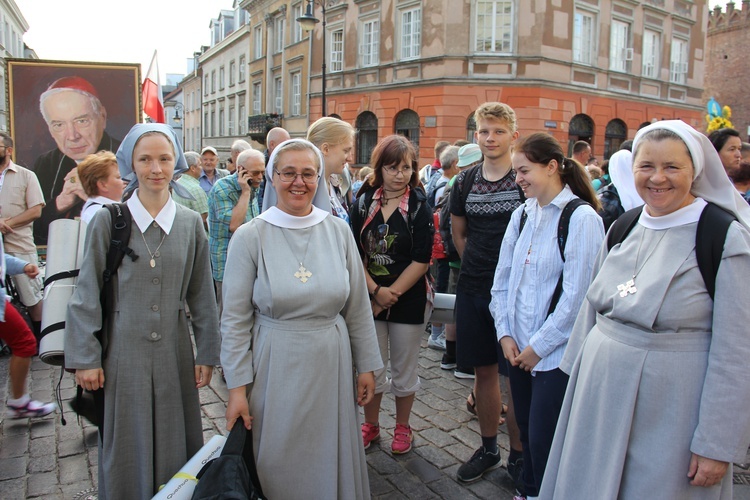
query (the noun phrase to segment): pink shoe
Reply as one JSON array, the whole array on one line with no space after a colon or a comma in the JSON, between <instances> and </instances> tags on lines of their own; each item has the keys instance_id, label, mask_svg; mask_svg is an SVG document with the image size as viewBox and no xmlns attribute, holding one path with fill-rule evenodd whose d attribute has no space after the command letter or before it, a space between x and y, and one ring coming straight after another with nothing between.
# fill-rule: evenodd
<instances>
[{"instance_id":1,"label":"pink shoe","mask_svg":"<svg viewBox=\"0 0 750 500\"><path fill-rule=\"evenodd\" d=\"M377 425L366 422L362 424L361 429L364 447L365 450L369 448L372 442L379 440L380 434L380 430L379 425Z\"/></svg>"},{"instance_id":2,"label":"pink shoe","mask_svg":"<svg viewBox=\"0 0 750 500\"><path fill-rule=\"evenodd\" d=\"M413 434L410 426L401 424L396 424L392 444L392 454L403 454L409 452L412 448Z\"/></svg>"}]
</instances>

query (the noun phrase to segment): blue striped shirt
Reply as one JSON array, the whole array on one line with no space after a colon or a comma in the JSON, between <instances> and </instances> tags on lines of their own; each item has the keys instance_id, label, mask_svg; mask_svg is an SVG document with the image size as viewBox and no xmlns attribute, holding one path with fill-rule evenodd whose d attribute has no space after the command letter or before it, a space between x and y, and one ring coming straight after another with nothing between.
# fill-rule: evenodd
<instances>
[{"instance_id":1,"label":"blue striped shirt","mask_svg":"<svg viewBox=\"0 0 750 500\"><path fill-rule=\"evenodd\" d=\"M603 241L604 233L601 219L591 207L584 205L574 211L570 220L564 263L561 258L557 241L557 226L563 207L575 196L567 185L547 206L541 208L535 199L529 199L513 213L502 243L491 294L490 310L494 318L498 339L510 335L518 345L519 352L530 345L536 354L542 358L532 371L551 371L559 366L577 315L590 283L594 261ZM562 294L554 312L546 317L559 276L564 271ZM528 213L525 227L519 236L519 225L523 209Z\"/></svg>"}]
</instances>

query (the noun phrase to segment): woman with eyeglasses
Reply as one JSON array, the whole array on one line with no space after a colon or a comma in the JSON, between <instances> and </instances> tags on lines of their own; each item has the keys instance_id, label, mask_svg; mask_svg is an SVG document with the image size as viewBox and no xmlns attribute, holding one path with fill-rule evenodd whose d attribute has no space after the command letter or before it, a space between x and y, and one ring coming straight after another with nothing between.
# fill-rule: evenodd
<instances>
[{"instance_id":1,"label":"woman with eyeglasses","mask_svg":"<svg viewBox=\"0 0 750 500\"><path fill-rule=\"evenodd\" d=\"M310 125L307 134L307 140L314 144L320 151L324 159L326 176L325 181L333 215L343 219L349 222L348 215L349 206L347 194L341 190L342 185L341 180L345 173L347 162L352 161L352 155L354 142L355 130L352 125L337 118L331 117L323 117Z\"/></svg>"},{"instance_id":2,"label":"woman with eyeglasses","mask_svg":"<svg viewBox=\"0 0 750 500\"><path fill-rule=\"evenodd\" d=\"M366 404L374 397L374 371L382 367L373 320L369 311L366 281L353 237L347 224L333 215L322 177L325 173L322 156L314 145L300 138L285 141L275 148L266 167L267 185L264 193L263 212L237 230L230 241L223 288L222 339L221 362L229 391L226 417L228 430L239 420L254 431L254 448L261 485L268 498L370 498L367 468L359 434L357 406ZM356 386L352 366L357 372Z\"/></svg>"},{"instance_id":3,"label":"woman with eyeglasses","mask_svg":"<svg viewBox=\"0 0 750 500\"><path fill-rule=\"evenodd\" d=\"M415 167L417 157L415 149L409 140L399 135L391 135L379 142L372 152L372 177L362 186L357 202L350 211L352 227L366 271L366 277L382 360L384 366L390 357L392 380L387 381L385 367L375 372L375 397L365 408L365 423L361 426L365 450L380 437L379 413L383 392L390 387L396 401L396 422L391 449L395 455L411 451L413 438L409 419L416 391L421 387L417 371L421 338L427 320L432 291L426 276L431 256L434 229L432 213L423 190L419 185L418 172Z\"/></svg>"}]
</instances>

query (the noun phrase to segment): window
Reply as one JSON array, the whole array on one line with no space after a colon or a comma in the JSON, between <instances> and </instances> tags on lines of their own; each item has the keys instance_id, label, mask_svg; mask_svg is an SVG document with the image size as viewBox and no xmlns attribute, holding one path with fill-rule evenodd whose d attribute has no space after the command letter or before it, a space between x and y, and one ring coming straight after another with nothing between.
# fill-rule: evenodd
<instances>
[{"instance_id":1,"label":"window","mask_svg":"<svg viewBox=\"0 0 750 500\"><path fill-rule=\"evenodd\" d=\"M221 66L219 70L219 90L223 90L225 87L225 70L224 66Z\"/></svg>"},{"instance_id":2,"label":"window","mask_svg":"<svg viewBox=\"0 0 750 500\"><path fill-rule=\"evenodd\" d=\"M278 114L283 114L283 82L281 77L276 77L274 80L274 112Z\"/></svg>"},{"instance_id":3,"label":"window","mask_svg":"<svg viewBox=\"0 0 750 500\"><path fill-rule=\"evenodd\" d=\"M239 72L238 81L241 83L245 81L246 77L246 71L247 67L246 58L243 54L239 59Z\"/></svg>"},{"instance_id":4,"label":"window","mask_svg":"<svg viewBox=\"0 0 750 500\"><path fill-rule=\"evenodd\" d=\"M236 64L234 60L233 59L230 63L229 70L229 85L231 86L235 85Z\"/></svg>"},{"instance_id":5,"label":"window","mask_svg":"<svg viewBox=\"0 0 750 500\"><path fill-rule=\"evenodd\" d=\"M401 59L411 59L420 57L421 35L421 7L401 12Z\"/></svg>"},{"instance_id":6,"label":"window","mask_svg":"<svg viewBox=\"0 0 750 500\"><path fill-rule=\"evenodd\" d=\"M630 35L631 27L629 23L618 20L613 20L611 27L610 54L610 64L609 69L614 71L629 72L630 61L632 60L633 52L632 48L629 48L630 42Z\"/></svg>"},{"instance_id":7,"label":"window","mask_svg":"<svg viewBox=\"0 0 750 500\"><path fill-rule=\"evenodd\" d=\"M356 139L357 145L357 155L356 162L359 164L369 164L371 159L371 154L373 149L377 143L378 133L378 120L375 114L366 110L358 116L355 127L357 131Z\"/></svg>"},{"instance_id":8,"label":"window","mask_svg":"<svg viewBox=\"0 0 750 500\"><path fill-rule=\"evenodd\" d=\"M209 90L209 76L207 73L204 77L204 95L206 95L207 97Z\"/></svg>"},{"instance_id":9,"label":"window","mask_svg":"<svg viewBox=\"0 0 750 500\"><path fill-rule=\"evenodd\" d=\"M263 41L262 24L255 26L253 33L253 53L254 59L260 59L263 55Z\"/></svg>"},{"instance_id":10,"label":"window","mask_svg":"<svg viewBox=\"0 0 750 500\"><path fill-rule=\"evenodd\" d=\"M604 153L604 159L609 159L613 153L619 150L621 145L627 139L627 126L624 121L616 118L607 123L605 130Z\"/></svg>"},{"instance_id":11,"label":"window","mask_svg":"<svg viewBox=\"0 0 750 500\"><path fill-rule=\"evenodd\" d=\"M211 137L216 136L215 121L215 110L213 107L211 111L210 125Z\"/></svg>"},{"instance_id":12,"label":"window","mask_svg":"<svg viewBox=\"0 0 750 500\"><path fill-rule=\"evenodd\" d=\"M595 50L596 16L592 13L581 11L576 11L574 19L573 48L573 61L578 63L590 65L594 64Z\"/></svg>"},{"instance_id":13,"label":"window","mask_svg":"<svg viewBox=\"0 0 750 500\"><path fill-rule=\"evenodd\" d=\"M330 72L339 72L343 71L343 54L344 48L343 29L338 29L330 32Z\"/></svg>"},{"instance_id":14,"label":"window","mask_svg":"<svg viewBox=\"0 0 750 500\"><path fill-rule=\"evenodd\" d=\"M261 114L262 110L261 103L262 96L261 95L262 86L261 88L261 81L253 83L252 93L253 103L252 101L253 109L253 114L256 115Z\"/></svg>"},{"instance_id":15,"label":"window","mask_svg":"<svg viewBox=\"0 0 750 500\"><path fill-rule=\"evenodd\" d=\"M419 115L414 111L406 108L398 113L395 118L395 133L404 136L410 140L415 147L418 152L419 150L419 142L420 122Z\"/></svg>"},{"instance_id":16,"label":"window","mask_svg":"<svg viewBox=\"0 0 750 500\"><path fill-rule=\"evenodd\" d=\"M296 72L291 74L291 109L290 111L292 116L299 116L301 113L301 72Z\"/></svg>"},{"instance_id":17,"label":"window","mask_svg":"<svg viewBox=\"0 0 750 500\"><path fill-rule=\"evenodd\" d=\"M295 21L293 22L292 39L292 43L297 43L301 41L303 37L303 32L301 23ZM292 6L292 19L295 20L303 15L302 3Z\"/></svg>"},{"instance_id":18,"label":"window","mask_svg":"<svg viewBox=\"0 0 750 500\"><path fill-rule=\"evenodd\" d=\"M646 29L643 34L642 75L643 77L652 78L657 78L659 68L660 68L659 56L660 52L660 33Z\"/></svg>"},{"instance_id":19,"label":"window","mask_svg":"<svg viewBox=\"0 0 750 500\"><path fill-rule=\"evenodd\" d=\"M510 52L512 39L512 1L482 0L478 0L476 6L476 41L475 50L478 52Z\"/></svg>"},{"instance_id":20,"label":"window","mask_svg":"<svg viewBox=\"0 0 750 500\"><path fill-rule=\"evenodd\" d=\"M274 33L275 43L275 49L274 53L281 53L284 48L284 32L285 18L282 16L278 16L275 20L274 28L275 27Z\"/></svg>"},{"instance_id":21,"label":"window","mask_svg":"<svg viewBox=\"0 0 750 500\"><path fill-rule=\"evenodd\" d=\"M225 134L225 111L223 105L219 107L219 136L224 136Z\"/></svg>"},{"instance_id":22,"label":"window","mask_svg":"<svg viewBox=\"0 0 750 500\"><path fill-rule=\"evenodd\" d=\"M228 120L227 129L228 135L230 136L234 135L235 129L234 125L235 121L235 114L236 110L234 105L230 105L229 108Z\"/></svg>"},{"instance_id":23,"label":"window","mask_svg":"<svg viewBox=\"0 0 750 500\"><path fill-rule=\"evenodd\" d=\"M246 132L247 117L246 114L245 102L244 101L245 97L244 95L240 98L241 100L239 105L238 118L238 135L244 135Z\"/></svg>"},{"instance_id":24,"label":"window","mask_svg":"<svg viewBox=\"0 0 750 500\"><path fill-rule=\"evenodd\" d=\"M215 93L216 91L216 72L214 69L211 73L211 93Z\"/></svg>"},{"instance_id":25,"label":"window","mask_svg":"<svg viewBox=\"0 0 750 500\"><path fill-rule=\"evenodd\" d=\"M203 127L204 135L208 135L209 129L209 115L208 111L204 111L204 123Z\"/></svg>"},{"instance_id":26,"label":"window","mask_svg":"<svg viewBox=\"0 0 750 500\"><path fill-rule=\"evenodd\" d=\"M377 65L379 62L379 20L371 20L369 21L365 21L362 25L362 40L360 48L361 62L361 66L365 67Z\"/></svg>"},{"instance_id":27,"label":"window","mask_svg":"<svg viewBox=\"0 0 750 500\"><path fill-rule=\"evenodd\" d=\"M684 39L674 37L672 40L670 63L670 83L681 84L686 84L688 68L688 41Z\"/></svg>"}]
</instances>

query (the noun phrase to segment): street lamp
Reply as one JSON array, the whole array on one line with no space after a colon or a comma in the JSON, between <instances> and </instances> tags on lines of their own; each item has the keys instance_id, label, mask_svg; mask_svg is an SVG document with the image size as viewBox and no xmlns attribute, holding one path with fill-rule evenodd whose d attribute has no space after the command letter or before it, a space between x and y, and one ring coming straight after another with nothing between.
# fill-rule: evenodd
<instances>
[{"instance_id":1,"label":"street lamp","mask_svg":"<svg viewBox=\"0 0 750 500\"><path fill-rule=\"evenodd\" d=\"M325 0L308 0L307 6L305 14L297 18L297 22L299 22L304 31L311 32L319 21L314 15L314 4L317 3L322 7L322 29L323 33L322 40L322 50L323 54L322 71L322 116L327 116L326 107L326 20ZM310 38L310 43L312 48L312 38Z\"/></svg>"},{"instance_id":2,"label":"street lamp","mask_svg":"<svg viewBox=\"0 0 750 500\"><path fill-rule=\"evenodd\" d=\"M173 121L178 124L181 122L182 118L179 113L179 111L184 109L182 105L178 101L174 106L175 112L173 117Z\"/></svg>"}]
</instances>

